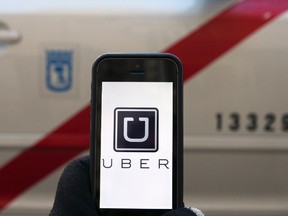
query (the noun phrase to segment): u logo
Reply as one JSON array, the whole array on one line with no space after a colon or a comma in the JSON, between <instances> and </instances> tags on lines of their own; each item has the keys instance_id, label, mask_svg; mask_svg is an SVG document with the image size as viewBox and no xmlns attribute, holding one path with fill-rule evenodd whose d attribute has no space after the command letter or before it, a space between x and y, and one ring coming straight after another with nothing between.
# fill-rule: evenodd
<instances>
[{"instance_id":1,"label":"u logo","mask_svg":"<svg viewBox=\"0 0 288 216\"><path fill-rule=\"evenodd\" d=\"M152 107L145 108L147 107L141 108L118 107L114 109L114 150L117 152L154 152L158 151L158 109Z\"/></svg>"},{"instance_id":2,"label":"u logo","mask_svg":"<svg viewBox=\"0 0 288 216\"><path fill-rule=\"evenodd\" d=\"M124 124L123 135L126 141L131 142L145 142L149 136L149 118L145 117L139 117L139 121L142 122L144 122L145 127L144 128L144 136L141 138L130 138L128 134L128 122L130 121L134 121L134 118L132 117L125 117L124 120Z\"/></svg>"}]
</instances>

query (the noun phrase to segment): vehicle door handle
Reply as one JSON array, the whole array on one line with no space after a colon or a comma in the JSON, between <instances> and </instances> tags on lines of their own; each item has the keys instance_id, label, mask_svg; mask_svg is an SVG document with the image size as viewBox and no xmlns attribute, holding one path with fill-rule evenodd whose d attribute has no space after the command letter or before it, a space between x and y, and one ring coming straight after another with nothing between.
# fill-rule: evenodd
<instances>
[{"instance_id":1,"label":"vehicle door handle","mask_svg":"<svg viewBox=\"0 0 288 216\"><path fill-rule=\"evenodd\" d=\"M0 43L14 43L18 42L21 38L21 36L19 32L14 30L8 29L0 29Z\"/></svg>"}]
</instances>

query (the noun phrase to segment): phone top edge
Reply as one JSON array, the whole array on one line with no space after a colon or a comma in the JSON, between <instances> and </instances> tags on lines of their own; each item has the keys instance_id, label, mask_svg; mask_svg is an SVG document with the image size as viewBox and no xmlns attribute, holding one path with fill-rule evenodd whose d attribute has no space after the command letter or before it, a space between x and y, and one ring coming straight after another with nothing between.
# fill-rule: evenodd
<instances>
[{"instance_id":1,"label":"phone top edge","mask_svg":"<svg viewBox=\"0 0 288 216\"><path fill-rule=\"evenodd\" d=\"M125 57L134 58L145 57L143 58L154 57L152 58L159 57L173 57L178 59L179 58L175 55L170 53L152 52L143 53L139 52L133 52L129 53L104 53L98 56L96 59L101 59L99 60L106 58L112 58L110 57L116 58L120 58Z\"/></svg>"},{"instance_id":2,"label":"phone top edge","mask_svg":"<svg viewBox=\"0 0 288 216\"><path fill-rule=\"evenodd\" d=\"M164 53L158 52L160 53L154 52L149 53L134 52L136 53L130 52L132 53L105 53L98 56L95 60L92 67L93 70L91 71L95 71L96 68L95 67L99 65L103 60L107 59L111 59L111 58L115 59L128 58L132 59L143 58L147 58L145 59L151 58L156 59L154 58L163 59L168 59L173 61L177 65L178 71L179 73L179 71L183 73L183 67L180 59L175 55L171 53Z\"/></svg>"}]
</instances>

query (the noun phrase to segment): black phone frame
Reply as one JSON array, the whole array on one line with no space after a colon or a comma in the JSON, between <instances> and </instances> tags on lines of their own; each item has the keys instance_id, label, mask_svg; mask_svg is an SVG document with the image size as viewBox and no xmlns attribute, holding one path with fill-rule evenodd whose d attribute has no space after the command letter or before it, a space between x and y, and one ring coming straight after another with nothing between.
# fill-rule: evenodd
<instances>
[{"instance_id":1,"label":"black phone frame","mask_svg":"<svg viewBox=\"0 0 288 216\"><path fill-rule=\"evenodd\" d=\"M92 70L91 97L90 132L90 175L92 196L95 202L96 208L99 211L100 215L123 215L127 216L128 215L146 216L160 215L168 211L167 209L120 209L99 209L99 204L100 176L97 176L97 173L100 173L100 145L101 137L100 132L101 126L101 86L97 85L104 80L99 77L99 66L104 61L108 59L113 59L122 61L124 59L133 61L141 66L141 60L145 61L149 59L171 61L175 66L177 71L176 74L176 80L173 80L173 120L177 125L175 134L174 122L173 125L173 182L173 209L179 208L184 206L183 201L183 72L182 65L179 59L174 55L167 53L116 53L114 54L106 54L102 55L96 59L93 65ZM136 75L141 74L142 68L140 67L136 67L135 74L136 80L139 80ZM115 80L109 76L109 81L121 81L120 77L115 77ZM134 67L132 64L130 74ZM127 81L125 78L122 81ZM100 98L97 98L97 93L98 95ZM132 78L130 81L134 81Z\"/></svg>"}]
</instances>

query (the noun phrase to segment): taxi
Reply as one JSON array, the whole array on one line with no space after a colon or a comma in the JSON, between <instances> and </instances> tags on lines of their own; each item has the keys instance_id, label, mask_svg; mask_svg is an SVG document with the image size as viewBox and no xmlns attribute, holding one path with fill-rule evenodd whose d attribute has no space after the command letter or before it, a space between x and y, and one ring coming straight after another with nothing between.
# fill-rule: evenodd
<instances>
[{"instance_id":1,"label":"taxi","mask_svg":"<svg viewBox=\"0 0 288 216\"><path fill-rule=\"evenodd\" d=\"M96 57L106 52L168 52L177 55L183 63L185 73L184 78L184 198L186 206L194 206L201 209L209 215L288 215L288 174L287 170L288 158L288 103L286 94L288 77L288 0L217 0L163 0L115 1L85 0L37 1L1 0L0 8L0 215L47 215L52 206L58 181L63 169L70 161L79 156L89 154L89 135L91 67Z\"/></svg>"}]
</instances>

